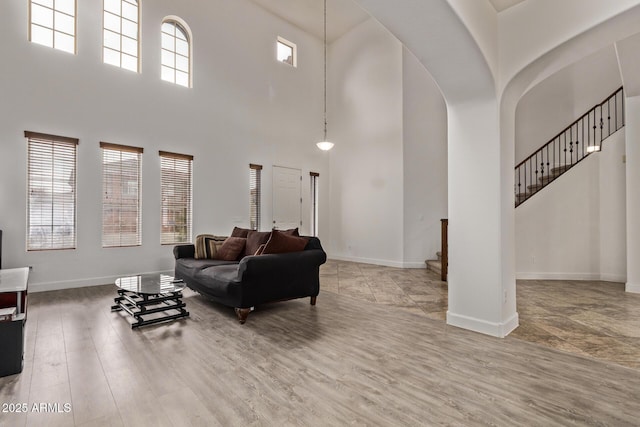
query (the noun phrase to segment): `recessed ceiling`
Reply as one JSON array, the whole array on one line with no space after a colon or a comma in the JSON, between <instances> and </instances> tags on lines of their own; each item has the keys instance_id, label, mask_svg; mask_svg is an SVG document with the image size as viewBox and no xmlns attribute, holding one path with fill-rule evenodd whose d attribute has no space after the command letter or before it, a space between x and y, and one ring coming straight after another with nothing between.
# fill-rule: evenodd
<instances>
[{"instance_id":1,"label":"recessed ceiling","mask_svg":"<svg viewBox=\"0 0 640 427\"><path fill-rule=\"evenodd\" d=\"M516 5L526 0L490 0L490 1L497 12L500 12L506 9Z\"/></svg>"},{"instance_id":2,"label":"recessed ceiling","mask_svg":"<svg viewBox=\"0 0 640 427\"><path fill-rule=\"evenodd\" d=\"M251 0L271 13L287 21L309 33L321 39L323 38L323 28L324 4L323 0ZM327 0L327 40L330 42L340 37L354 27L368 19L369 15L351 0Z\"/></svg>"}]
</instances>

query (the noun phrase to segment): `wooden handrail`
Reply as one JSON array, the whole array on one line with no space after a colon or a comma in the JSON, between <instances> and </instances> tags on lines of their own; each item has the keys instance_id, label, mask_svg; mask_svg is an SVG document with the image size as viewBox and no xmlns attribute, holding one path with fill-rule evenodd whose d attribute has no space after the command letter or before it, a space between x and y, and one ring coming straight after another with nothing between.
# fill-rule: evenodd
<instances>
[{"instance_id":1,"label":"wooden handrail","mask_svg":"<svg viewBox=\"0 0 640 427\"><path fill-rule=\"evenodd\" d=\"M448 266L448 219L441 219L441 280L447 282Z\"/></svg>"}]
</instances>

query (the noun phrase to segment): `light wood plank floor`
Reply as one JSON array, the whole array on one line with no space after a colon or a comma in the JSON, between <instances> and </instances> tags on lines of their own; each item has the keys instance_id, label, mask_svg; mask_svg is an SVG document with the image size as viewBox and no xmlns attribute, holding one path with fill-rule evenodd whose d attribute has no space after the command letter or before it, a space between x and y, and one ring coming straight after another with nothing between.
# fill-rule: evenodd
<instances>
[{"instance_id":1,"label":"light wood plank floor","mask_svg":"<svg viewBox=\"0 0 640 427\"><path fill-rule=\"evenodd\" d=\"M575 425L637 425L640 412L640 371L526 342L515 338L498 339L455 328L421 314L323 290L314 308L307 299L264 305L250 315L246 325L239 325L232 310L213 303L190 291L185 292L190 319L131 330L126 317L110 311L115 285L30 294L25 367L21 374L0 379L0 403L47 403L72 404L70 413L0 413L0 426L184 426L241 426L313 426L370 425L393 426L440 425L556 426Z\"/></svg>"}]
</instances>

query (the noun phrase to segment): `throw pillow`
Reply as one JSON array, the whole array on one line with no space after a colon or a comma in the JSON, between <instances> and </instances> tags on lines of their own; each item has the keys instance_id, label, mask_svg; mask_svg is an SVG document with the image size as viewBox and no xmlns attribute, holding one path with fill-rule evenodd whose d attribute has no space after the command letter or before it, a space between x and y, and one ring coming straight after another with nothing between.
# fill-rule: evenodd
<instances>
[{"instance_id":1,"label":"throw pillow","mask_svg":"<svg viewBox=\"0 0 640 427\"><path fill-rule=\"evenodd\" d=\"M293 229L291 229L280 231L283 233L292 236L299 236L299 231L297 227Z\"/></svg>"},{"instance_id":2,"label":"throw pillow","mask_svg":"<svg viewBox=\"0 0 640 427\"><path fill-rule=\"evenodd\" d=\"M246 245L245 250L245 255L254 255L258 249L262 244L266 244L270 237L271 232L260 232L252 230L248 232Z\"/></svg>"},{"instance_id":3,"label":"throw pillow","mask_svg":"<svg viewBox=\"0 0 640 427\"><path fill-rule=\"evenodd\" d=\"M246 242L246 238L236 237L228 237L224 242L220 248L218 248L216 255L216 259L228 261L234 261L238 259L242 255L243 255Z\"/></svg>"},{"instance_id":4,"label":"throw pillow","mask_svg":"<svg viewBox=\"0 0 640 427\"><path fill-rule=\"evenodd\" d=\"M201 234L196 237L195 244L195 259L214 259L218 248L224 241L227 238L223 236L219 236L208 234Z\"/></svg>"},{"instance_id":5,"label":"throw pillow","mask_svg":"<svg viewBox=\"0 0 640 427\"><path fill-rule=\"evenodd\" d=\"M296 252L304 250L308 242L307 238L289 235L277 230L272 230L271 236L264 249L262 254L276 254L281 253Z\"/></svg>"},{"instance_id":6,"label":"throw pillow","mask_svg":"<svg viewBox=\"0 0 640 427\"><path fill-rule=\"evenodd\" d=\"M249 231L253 231L249 229L247 229L236 227L235 226L231 234L231 237L239 237L246 238L248 234Z\"/></svg>"}]
</instances>

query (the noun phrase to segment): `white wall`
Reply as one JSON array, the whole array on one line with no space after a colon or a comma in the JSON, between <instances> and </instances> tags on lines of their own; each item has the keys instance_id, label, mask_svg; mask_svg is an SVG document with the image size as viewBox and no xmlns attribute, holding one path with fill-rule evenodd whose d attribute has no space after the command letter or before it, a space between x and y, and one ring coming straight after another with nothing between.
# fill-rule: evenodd
<instances>
[{"instance_id":1,"label":"white wall","mask_svg":"<svg viewBox=\"0 0 640 427\"><path fill-rule=\"evenodd\" d=\"M330 153L331 175L331 239L330 254L332 258L401 266L403 261L403 210L402 45L374 20L367 20L330 45L329 52L329 139L337 144Z\"/></svg>"},{"instance_id":2,"label":"white wall","mask_svg":"<svg viewBox=\"0 0 640 427\"><path fill-rule=\"evenodd\" d=\"M524 95L518 105L516 115L516 163L522 161L577 119L620 87L622 83L614 47L610 46L575 63L546 79Z\"/></svg>"},{"instance_id":3,"label":"white wall","mask_svg":"<svg viewBox=\"0 0 640 427\"><path fill-rule=\"evenodd\" d=\"M307 178L309 170L319 172L321 189L328 188L328 159L313 145L322 135L322 46L319 40L245 0L180 1L158 0L142 3L142 71L138 74L101 64L102 2L78 1L78 55L72 55L27 42L28 2L1 2L3 73L0 83L0 228L4 229L3 267L33 265L31 290L108 283L121 274L173 269L171 247L160 245L160 197L158 149L194 155L194 233L228 234L234 225L248 225L248 163L263 163L263 228L268 228L271 221L271 165L299 167ZM79 138L77 199L78 237L77 250L26 253L26 153L25 130ZM101 141L144 147L142 174L143 244L139 248L101 248ZM162 17L175 14L186 20L193 33L193 89L186 89L159 80L159 30ZM278 34L298 44L298 69L275 62L275 42ZM320 231L328 236L329 191L321 191ZM309 185L303 185L304 200L303 231L308 230Z\"/></svg>"},{"instance_id":4,"label":"white wall","mask_svg":"<svg viewBox=\"0 0 640 427\"><path fill-rule=\"evenodd\" d=\"M403 49L403 125L404 219L404 266L423 267L425 259L435 259L435 253L441 249L441 229L440 220L447 217L447 116L446 105L438 87L419 61L409 51Z\"/></svg>"},{"instance_id":5,"label":"white wall","mask_svg":"<svg viewBox=\"0 0 640 427\"><path fill-rule=\"evenodd\" d=\"M625 130L623 129L604 141L602 152L591 155L516 209L516 265L517 277L523 279L561 279L626 281L625 169L622 160L625 149Z\"/></svg>"}]
</instances>

